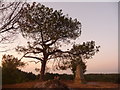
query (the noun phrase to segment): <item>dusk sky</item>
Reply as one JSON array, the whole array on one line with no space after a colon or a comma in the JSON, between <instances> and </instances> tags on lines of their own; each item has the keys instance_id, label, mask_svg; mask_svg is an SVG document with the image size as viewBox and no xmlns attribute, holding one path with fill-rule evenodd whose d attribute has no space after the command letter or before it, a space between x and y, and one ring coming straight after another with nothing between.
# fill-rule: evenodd
<instances>
[{"instance_id":1,"label":"dusk sky","mask_svg":"<svg viewBox=\"0 0 120 90\"><path fill-rule=\"evenodd\" d=\"M91 59L87 60L87 72L85 73L114 73L118 72L118 3L116 2L77 2L48 2L50 3L41 2L46 6L51 7L55 10L58 9L56 10L62 9L64 14L68 14L69 16L73 18L77 18L82 24L82 33L80 37L76 40L76 43L80 43L93 40L96 42L96 45L101 45L100 52L99 52ZM39 69L40 65L40 64L29 63L29 65L22 69L26 70L24 71L32 72L30 71L35 72L34 68L35 69L37 66ZM9 45L8 44L9 48L13 48L17 45L25 42L25 41L23 42L23 39L19 36L15 42L14 44ZM11 54L17 57L22 55L18 55L14 50L12 50L6 53ZM60 71L60 73L71 73L70 69L66 71ZM1 60L2 56L5 52L1 52L0 54L0 58ZM63 49L69 48L69 46L64 46ZM16 42L20 39L19 43ZM27 61L27 59L22 60L25 61ZM51 64L47 65L50 66L50 65ZM2 44L1 46L3 46ZM1 49L2 51L2 48Z\"/></svg>"}]
</instances>

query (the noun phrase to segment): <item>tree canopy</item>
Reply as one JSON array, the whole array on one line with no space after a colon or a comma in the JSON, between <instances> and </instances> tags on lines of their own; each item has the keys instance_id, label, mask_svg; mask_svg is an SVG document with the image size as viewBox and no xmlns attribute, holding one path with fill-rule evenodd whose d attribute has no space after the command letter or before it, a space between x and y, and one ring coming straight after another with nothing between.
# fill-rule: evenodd
<instances>
[{"instance_id":1,"label":"tree canopy","mask_svg":"<svg viewBox=\"0 0 120 90\"><path fill-rule=\"evenodd\" d=\"M13 55L3 55L2 60L2 68L4 69L8 69L12 70L17 69L20 67L26 66L25 65L25 63L19 60L17 59L19 58L15 58Z\"/></svg>"},{"instance_id":2,"label":"tree canopy","mask_svg":"<svg viewBox=\"0 0 120 90\"><path fill-rule=\"evenodd\" d=\"M23 58L24 57L29 58L33 58L38 60L41 61L42 64L41 69L41 78L43 78L47 61L53 58L58 57L58 55L63 51L58 48L63 44L61 43L67 42L67 44L70 40L71 39L76 39L79 35L80 37L81 31L81 24L77 19L73 19L70 17L66 15L63 15L62 10L53 10L53 8L45 7L45 6L38 3L36 4L35 2L31 4L27 3L26 6L23 7L20 13L20 17L18 21L17 22L19 26L20 31L21 31L23 36L29 40L28 43L28 47L18 46L16 50L19 52L23 52L24 54ZM41 56L38 57L33 55L33 54L37 54ZM31 53L32 55L30 55Z\"/></svg>"},{"instance_id":3,"label":"tree canopy","mask_svg":"<svg viewBox=\"0 0 120 90\"><path fill-rule=\"evenodd\" d=\"M19 60L17 59L19 58L17 58L12 55L3 55L2 60L2 77L3 75L2 79L2 83L5 84L15 83L22 82L26 80L26 78L22 71L20 70L20 66L21 67L25 66L25 63Z\"/></svg>"},{"instance_id":4,"label":"tree canopy","mask_svg":"<svg viewBox=\"0 0 120 90\"><path fill-rule=\"evenodd\" d=\"M57 66L58 69L66 70L66 69L70 68L72 71L75 76L76 67L77 65L81 65L82 69L83 69L83 73L86 72L86 66L87 68L86 63L86 59L90 59L91 58L98 52L99 52L99 50L100 46L96 46L95 43L95 41L87 41L89 42L84 42L81 44L74 44L72 48L71 49L68 54L69 54L66 61L61 61L62 63L58 65ZM84 61L82 59L83 57Z\"/></svg>"},{"instance_id":5,"label":"tree canopy","mask_svg":"<svg viewBox=\"0 0 120 90\"><path fill-rule=\"evenodd\" d=\"M41 3L36 4L35 1L31 6L28 2L27 6L22 8L21 13L21 17L18 21L18 23L23 34L25 36L31 37L35 39L39 39L39 42L42 42L42 40L45 44L50 42L54 42L60 40L73 39L77 38L80 34L81 32L80 27L81 29L81 23L76 19L72 19L72 18L65 15L63 15L62 10L53 10L53 8L45 7L46 6L39 4Z\"/></svg>"},{"instance_id":6,"label":"tree canopy","mask_svg":"<svg viewBox=\"0 0 120 90\"><path fill-rule=\"evenodd\" d=\"M48 60L50 60L55 59L53 60L59 59L59 60L63 59L64 64L66 64L68 69L69 68L72 68L72 70L76 70L74 66L78 64L82 64L85 72L86 66L84 62L82 61L81 60L81 55L82 55L84 59L88 59L92 57L95 53L99 51L99 46L95 46L95 42L93 41L87 42L83 42L83 44L73 45L72 49L67 51L64 51L60 49L63 43L68 44L69 44L71 39L75 40L75 39L81 35L81 23L76 19L74 19L68 16L63 14L62 10L53 10L53 8L46 7L46 6L36 2L30 3L24 2L26 3L18 2L8 3L6 6L0 2L0 4L2 8L0 8L0 12L2 12L3 17L1 18L0 16L1 21L3 20L3 22L1 22L0 23L1 24L0 29L0 34L2 38L0 41L0 42L5 39L10 38L8 37L3 37L4 34L2 33L9 32L13 34L18 31L18 32L22 34L24 38L28 39L27 46L19 46L16 48L16 52L17 51L25 54L23 56L21 59L24 57L27 58L31 58L36 59L42 64L40 73L41 75L40 79L44 79L44 76L46 64ZM14 62L11 64L16 64L11 68L15 68L19 67L19 64L17 64L21 62ZM3 56L3 58L11 58L15 61L18 59L14 58L13 57L8 55L9 56ZM59 65L61 69L65 69L67 68L62 66ZM11 66L6 64L5 64L7 61L5 63L3 62L4 67L7 66ZM11 11L8 15L6 14L10 9ZM12 29L12 33L11 31ZM65 63L64 61L65 59Z\"/></svg>"}]
</instances>

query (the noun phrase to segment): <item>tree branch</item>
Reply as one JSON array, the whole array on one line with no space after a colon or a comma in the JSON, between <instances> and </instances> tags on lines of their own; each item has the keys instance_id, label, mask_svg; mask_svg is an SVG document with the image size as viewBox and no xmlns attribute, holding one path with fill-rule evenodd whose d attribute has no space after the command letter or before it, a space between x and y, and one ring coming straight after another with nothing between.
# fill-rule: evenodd
<instances>
[{"instance_id":1,"label":"tree branch","mask_svg":"<svg viewBox=\"0 0 120 90\"><path fill-rule=\"evenodd\" d=\"M26 58L31 58L36 59L42 61L44 61L42 59L37 57L31 56L23 56Z\"/></svg>"},{"instance_id":2,"label":"tree branch","mask_svg":"<svg viewBox=\"0 0 120 90\"><path fill-rule=\"evenodd\" d=\"M50 43L46 45L49 46L50 46L55 43L58 39L55 40Z\"/></svg>"},{"instance_id":3,"label":"tree branch","mask_svg":"<svg viewBox=\"0 0 120 90\"><path fill-rule=\"evenodd\" d=\"M55 50L53 51L48 53L48 55L51 55L57 53L66 53L78 56L79 55L83 54L81 53L77 53L73 54L75 53L68 51L64 51L57 49L59 50Z\"/></svg>"},{"instance_id":4,"label":"tree branch","mask_svg":"<svg viewBox=\"0 0 120 90\"><path fill-rule=\"evenodd\" d=\"M59 50L55 50L53 51L48 53L48 55L51 55L57 53L57 52L62 53L64 52L62 51L58 49Z\"/></svg>"},{"instance_id":5,"label":"tree branch","mask_svg":"<svg viewBox=\"0 0 120 90\"><path fill-rule=\"evenodd\" d=\"M0 10L4 10L10 7L14 4L14 2L9 5L5 7L1 8L0 9Z\"/></svg>"},{"instance_id":6,"label":"tree branch","mask_svg":"<svg viewBox=\"0 0 120 90\"><path fill-rule=\"evenodd\" d=\"M34 62L36 64L40 62L41 61L28 61L30 62Z\"/></svg>"},{"instance_id":7,"label":"tree branch","mask_svg":"<svg viewBox=\"0 0 120 90\"><path fill-rule=\"evenodd\" d=\"M1 25L0 32L1 33L14 29L12 24L12 27L11 27L7 29L6 28L9 24L10 26L10 22L11 24L14 20L15 21L15 20L18 16L21 11L23 6L25 5L23 4L21 8L15 16L14 17L13 15L15 12L15 11L18 7L20 3L21 2L19 2L13 11L8 18L9 18L9 21L2 26ZM11 20L12 15L13 16L13 17ZM19 17L20 17L20 16L19 15ZM15 23L16 22L14 22L14 23ZM4 31L4 29L5 29L5 30Z\"/></svg>"},{"instance_id":8,"label":"tree branch","mask_svg":"<svg viewBox=\"0 0 120 90\"><path fill-rule=\"evenodd\" d=\"M13 25L12 27L9 28L2 31L3 28L4 30L4 27L0 28L1 32L0 30L0 33L3 33L12 29L14 29Z\"/></svg>"},{"instance_id":9,"label":"tree branch","mask_svg":"<svg viewBox=\"0 0 120 90\"><path fill-rule=\"evenodd\" d=\"M38 47L35 47L37 48L33 48L37 50L37 51L41 51L39 52L34 52L37 53L43 52L43 49Z\"/></svg>"}]
</instances>

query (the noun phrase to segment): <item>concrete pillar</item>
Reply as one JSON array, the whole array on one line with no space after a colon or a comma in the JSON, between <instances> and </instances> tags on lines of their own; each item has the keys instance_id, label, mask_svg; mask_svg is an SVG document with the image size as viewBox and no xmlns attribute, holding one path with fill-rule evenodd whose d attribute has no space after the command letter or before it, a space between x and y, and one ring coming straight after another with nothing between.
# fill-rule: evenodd
<instances>
[{"instance_id":1,"label":"concrete pillar","mask_svg":"<svg viewBox=\"0 0 120 90\"><path fill-rule=\"evenodd\" d=\"M76 67L75 78L74 82L77 83L86 83L83 72L83 70L80 64L79 63ZM84 59L82 55L81 56L81 60L83 60Z\"/></svg>"}]
</instances>

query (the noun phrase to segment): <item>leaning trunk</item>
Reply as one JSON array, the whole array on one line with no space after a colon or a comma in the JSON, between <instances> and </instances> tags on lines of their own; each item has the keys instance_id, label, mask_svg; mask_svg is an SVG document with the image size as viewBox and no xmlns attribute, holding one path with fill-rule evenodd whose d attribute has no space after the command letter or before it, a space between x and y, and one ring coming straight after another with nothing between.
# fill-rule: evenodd
<instances>
[{"instance_id":1,"label":"leaning trunk","mask_svg":"<svg viewBox=\"0 0 120 90\"><path fill-rule=\"evenodd\" d=\"M42 63L41 67L40 76L40 80L44 80L45 70L46 65L46 61L45 59Z\"/></svg>"},{"instance_id":2,"label":"leaning trunk","mask_svg":"<svg viewBox=\"0 0 120 90\"><path fill-rule=\"evenodd\" d=\"M83 70L80 64L79 63L76 67L75 78L75 83L85 83L84 75L83 74Z\"/></svg>"}]
</instances>

